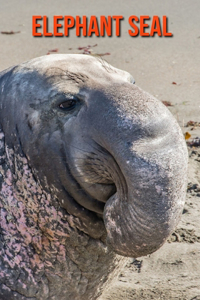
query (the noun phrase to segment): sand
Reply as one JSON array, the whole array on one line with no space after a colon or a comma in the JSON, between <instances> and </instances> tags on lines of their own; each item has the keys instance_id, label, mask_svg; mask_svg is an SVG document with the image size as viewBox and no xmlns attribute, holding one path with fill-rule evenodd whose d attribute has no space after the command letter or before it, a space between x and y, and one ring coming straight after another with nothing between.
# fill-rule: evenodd
<instances>
[{"instance_id":1,"label":"sand","mask_svg":"<svg viewBox=\"0 0 200 300\"><path fill-rule=\"evenodd\" d=\"M38 56L45 55L54 49L58 49L58 53L83 53L84 49L79 50L78 47L85 47L92 45L89 49L94 54L111 53L102 57L116 67L129 71L136 80L136 84L155 96L162 101L170 101L172 105L168 107L179 123L183 131L191 133L190 143L194 137L200 137L200 127L196 126L184 127L190 120L200 122L200 27L199 23L200 5L200 0L170 0L166 1L152 0L128 1L110 0L94 1L84 0L80 1L76 0L70 1L37 0L33 1L15 0L6 1L0 0L0 31L21 31L12 35L0 34L0 71L6 68ZM162 248L153 254L136 260L131 259L110 287L102 296L100 300L143 299L179 299L196 300L200 299L200 147L188 147L189 155L188 188L186 203L181 220L176 230ZM32 15L47 15L49 19L49 28L52 29L52 15L86 16L115 15L122 15L124 18L121 29L121 36L104 37L76 37L75 30L71 32L69 37L37 38L32 37ZM130 37L128 33L128 19L130 15L168 16L169 29L173 34L173 38L157 37L152 38L146 37Z\"/></svg>"}]
</instances>

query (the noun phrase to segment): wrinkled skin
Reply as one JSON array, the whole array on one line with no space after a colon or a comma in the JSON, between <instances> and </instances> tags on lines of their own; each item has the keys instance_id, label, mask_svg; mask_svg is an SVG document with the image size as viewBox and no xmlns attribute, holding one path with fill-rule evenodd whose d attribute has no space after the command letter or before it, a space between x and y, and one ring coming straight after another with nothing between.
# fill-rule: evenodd
<instances>
[{"instance_id":1,"label":"wrinkled skin","mask_svg":"<svg viewBox=\"0 0 200 300\"><path fill-rule=\"evenodd\" d=\"M97 299L106 283L115 275L126 260L121 256L136 257L149 254L157 250L165 241L177 224L183 208L185 197L187 165L187 151L181 131L174 118L161 102L136 86L131 75L93 57L82 55L52 55L35 59L0 73L1 130L0 135L0 181L1 185L0 204L1 211L0 252L0 299L39 299L80 300Z\"/></svg>"}]
</instances>

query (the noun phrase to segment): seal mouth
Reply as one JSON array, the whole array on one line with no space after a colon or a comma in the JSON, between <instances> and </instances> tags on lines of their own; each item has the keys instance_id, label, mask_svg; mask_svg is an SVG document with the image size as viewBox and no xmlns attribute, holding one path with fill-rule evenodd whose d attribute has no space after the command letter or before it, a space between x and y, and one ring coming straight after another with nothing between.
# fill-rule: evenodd
<instances>
[{"instance_id":1,"label":"seal mouth","mask_svg":"<svg viewBox=\"0 0 200 300\"><path fill-rule=\"evenodd\" d=\"M83 189L82 190L84 193L84 201L80 201L80 197L73 196L73 198L76 202L81 207L85 210L94 214L95 214L102 219L103 219L104 209L107 202L112 197L117 193L117 188L115 184L114 183L112 184L94 184L90 186L90 191ZM69 194L65 187L64 186L65 193L67 193L69 198ZM100 191L98 194L96 190ZM96 191L96 195L94 195L95 193Z\"/></svg>"},{"instance_id":2,"label":"seal mouth","mask_svg":"<svg viewBox=\"0 0 200 300\"><path fill-rule=\"evenodd\" d=\"M88 188L84 189L85 193L89 196L88 197L93 199L93 201L97 201L99 203L103 204L103 208L109 199L117 192L117 188L115 184L114 183L110 184L97 183L95 184L89 185L89 190ZM89 209L90 210L94 212L97 212L96 209L91 206ZM103 209L101 212L102 212L103 215Z\"/></svg>"},{"instance_id":3,"label":"seal mouth","mask_svg":"<svg viewBox=\"0 0 200 300\"><path fill-rule=\"evenodd\" d=\"M76 155L73 154L71 161L66 158L65 165L65 176L59 176L63 191L64 192L63 197L60 202L62 207L66 209L67 212L77 217L81 220L81 230L91 235L91 229L93 238L98 238L103 234L105 234L106 227L104 222L105 206L114 195L120 195L121 200L122 199L126 198L127 192L125 179L117 163L111 153L110 153L100 145L96 144L95 151L81 151L78 147Z\"/></svg>"},{"instance_id":4,"label":"seal mouth","mask_svg":"<svg viewBox=\"0 0 200 300\"><path fill-rule=\"evenodd\" d=\"M122 198L126 197L127 191L127 186L125 178L117 162L111 153L107 151L104 147L96 143L95 146L96 153L88 153L82 163L78 165L78 169L82 171L80 172L85 175L81 181L79 176L77 181L80 186L84 191L87 196L89 204L85 202L80 203L76 197L76 201L80 204L84 203L83 206L93 212L100 213L102 216L104 212L104 207L107 202L112 196L118 192ZM74 178L75 177L73 173Z\"/></svg>"},{"instance_id":5,"label":"seal mouth","mask_svg":"<svg viewBox=\"0 0 200 300\"><path fill-rule=\"evenodd\" d=\"M113 183L109 184L105 184L101 183L99 184L95 184L94 186L90 186L90 189L89 194L96 200L100 202L106 203L110 197L114 195L117 191L117 188L115 184ZM96 188L98 190L99 194L96 192Z\"/></svg>"},{"instance_id":6,"label":"seal mouth","mask_svg":"<svg viewBox=\"0 0 200 300\"><path fill-rule=\"evenodd\" d=\"M104 207L107 202L117 191L117 187L121 187L118 183L121 179L122 175L119 168L112 155L105 149L101 146L95 143L94 151L79 151L74 155L72 161L74 162L66 164L67 174L71 184L62 184L68 197L70 196L80 207L85 209L92 213L95 213L103 219ZM65 188L67 185L67 189Z\"/></svg>"}]
</instances>

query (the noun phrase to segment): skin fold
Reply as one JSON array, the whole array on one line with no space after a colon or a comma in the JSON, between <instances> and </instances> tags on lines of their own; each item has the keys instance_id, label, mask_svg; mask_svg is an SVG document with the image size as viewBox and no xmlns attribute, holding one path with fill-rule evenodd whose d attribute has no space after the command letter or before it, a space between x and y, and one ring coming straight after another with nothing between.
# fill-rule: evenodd
<instances>
[{"instance_id":1,"label":"skin fold","mask_svg":"<svg viewBox=\"0 0 200 300\"><path fill-rule=\"evenodd\" d=\"M118 273L128 257L137 257L149 254L160 248L177 225L184 205L187 176L187 151L184 139L179 126L169 111L161 102L142 90L134 84L134 80L129 73L115 68L103 61L94 57L85 55L59 55L42 56L0 73L0 201L1 216L0 239L0 299L63 300L96 300L101 294L102 290Z\"/></svg>"}]
</instances>

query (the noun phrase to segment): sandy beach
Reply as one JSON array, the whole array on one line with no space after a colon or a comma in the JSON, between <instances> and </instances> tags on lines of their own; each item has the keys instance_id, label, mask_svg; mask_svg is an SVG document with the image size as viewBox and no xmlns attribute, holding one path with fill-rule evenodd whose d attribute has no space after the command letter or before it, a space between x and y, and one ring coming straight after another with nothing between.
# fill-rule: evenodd
<instances>
[{"instance_id":1,"label":"sandy beach","mask_svg":"<svg viewBox=\"0 0 200 300\"><path fill-rule=\"evenodd\" d=\"M28 2L24 0L14 1L1 1L0 17L0 33L0 50L0 71L9 67L42 55L56 55L56 53L84 53L88 51L92 54L99 55L115 67L128 71L132 74L138 86L156 97L161 101L167 101L169 109L177 120L184 134L189 133L188 145L189 161L187 197L181 220L177 228L162 248L151 255L135 259L130 259L129 263L125 266L120 275L101 296L100 300L143 299L160 299L200 300L200 145L193 145L193 139L200 136L200 27L199 23L200 5L200 0L175 0L161 1L157 0L125 1L113 0L100 2L85 0L81 1L47 0L42 1L37 0ZM49 30L53 29L53 15L60 15L81 16L85 15L89 17L93 15L98 18L102 15L106 16L121 15L125 18L122 23L120 36L104 37L77 37L74 30L70 31L70 37L32 37L32 19L33 15L49 16ZM127 19L132 15L168 16L168 30L173 33L173 37L131 37L128 33L130 26ZM10 32L11 30L15 34L5 34Z\"/></svg>"}]
</instances>

